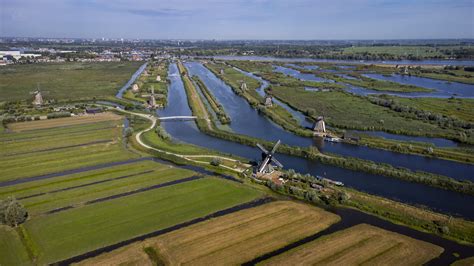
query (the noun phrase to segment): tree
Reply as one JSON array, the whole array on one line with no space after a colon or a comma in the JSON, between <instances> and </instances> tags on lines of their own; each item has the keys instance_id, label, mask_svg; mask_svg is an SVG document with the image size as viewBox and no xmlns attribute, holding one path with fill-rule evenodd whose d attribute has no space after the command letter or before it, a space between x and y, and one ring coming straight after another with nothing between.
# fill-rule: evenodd
<instances>
[{"instance_id":1,"label":"tree","mask_svg":"<svg viewBox=\"0 0 474 266\"><path fill-rule=\"evenodd\" d=\"M127 138L133 135L134 131L133 128L129 127L125 129L124 132L124 136Z\"/></svg>"},{"instance_id":2,"label":"tree","mask_svg":"<svg viewBox=\"0 0 474 266\"><path fill-rule=\"evenodd\" d=\"M211 165L215 166L219 166L222 162L223 161L219 158L213 158L210 163Z\"/></svg>"},{"instance_id":3,"label":"tree","mask_svg":"<svg viewBox=\"0 0 474 266\"><path fill-rule=\"evenodd\" d=\"M5 200L0 201L0 223L15 227L27 220L28 214L26 210L23 205L14 198L10 197Z\"/></svg>"}]
</instances>

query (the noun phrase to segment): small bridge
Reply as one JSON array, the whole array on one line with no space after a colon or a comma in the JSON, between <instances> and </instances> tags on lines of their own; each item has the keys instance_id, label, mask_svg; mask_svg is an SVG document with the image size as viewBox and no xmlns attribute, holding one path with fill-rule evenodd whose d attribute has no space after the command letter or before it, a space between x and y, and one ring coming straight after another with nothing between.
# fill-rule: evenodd
<instances>
[{"instance_id":1,"label":"small bridge","mask_svg":"<svg viewBox=\"0 0 474 266\"><path fill-rule=\"evenodd\" d=\"M171 116L167 117L159 117L158 119L161 121L183 121L194 120L198 118L197 116Z\"/></svg>"}]
</instances>

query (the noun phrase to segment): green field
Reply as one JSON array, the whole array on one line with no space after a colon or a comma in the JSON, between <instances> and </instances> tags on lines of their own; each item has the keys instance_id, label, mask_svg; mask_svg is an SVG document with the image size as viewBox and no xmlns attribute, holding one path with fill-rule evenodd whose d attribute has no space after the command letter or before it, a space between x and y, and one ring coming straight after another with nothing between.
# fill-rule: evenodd
<instances>
[{"instance_id":1,"label":"green field","mask_svg":"<svg viewBox=\"0 0 474 266\"><path fill-rule=\"evenodd\" d=\"M67 122L61 127L37 129L18 133L4 133L0 134L0 140L2 147L0 154L2 165L0 169L0 181L6 181L33 176L57 172L65 170L115 161L130 159L138 156L125 150L122 141L122 120L116 120L114 121L108 121L75 125L68 125ZM33 122L23 122L26 123L35 123Z\"/></svg>"},{"instance_id":2,"label":"green field","mask_svg":"<svg viewBox=\"0 0 474 266\"><path fill-rule=\"evenodd\" d=\"M46 193L46 194L20 200L23 205L28 209L30 216L36 216L51 210L68 206L77 206L85 202L115 194L131 191L144 187L147 187L191 176L195 174L191 171L167 166L150 161L144 161L124 165L111 167L93 171L89 171L77 174L64 176L28 183L0 189L0 198L4 195L13 195L18 198L41 193ZM62 189L65 191L57 191Z\"/></svg>"},{"instance_id":3,"label":"green field","mask_svg":"<svg viewBox=\"0 0 474 266\"><path fill-rule=\"evenodd\" d=\"M364 98L350 95L350 94L336 91L332 92L312 92L306 91L302 88L274 86L273 93L280 99L302 111L315 110L317 116L322 115L329 124L341 128L350 128L364 130L384 130L396 133L409 133L415 135L424 135L428 133L439 136L444 135L454 135L457 133L453 130L444 130L436 125L415 120L404 118L400 116L395 112L383 107L372 104Z\"/></svg>"},{"instance_id":4,"label":"green field","mask_svg":"<svg viewBox=\"0 0 474 266\"><path fill-rule=\"evenodd\" d=\"M426 46L360 46L356 47L352 47L344 48L343 51L344 54L360 54L385 55L402 56L406 56L413 55L411 56L429 57L433 57L444 56L445 54L441 52L438 48Z\"/></svg>"},{"instance_id":5,"label":"green field","mask_svg":"<svg viewBox=\"0 0 474 266\"><path fill-rule=\"evenodd\" d=\"M458 119L473 123L474 123L474 99L458 99L460 98L452 99L426 98L412 98L394 97L390 97L400 103L404 105L428 111L446 116L454 117Z\"/></svg>"},{"instance_id":6,"label":"green field","mask_svg":"<svg viewBox=\"0 0 474 266\"><path fill-rule=\"evenodd\" d=\"M19 65L5 66L0 69L0 101L9 101L26 100L29 102L33 99L29 92L35 90L38 83L43 91L50 92L45 94L44 98L61 100L68 99L90 99L94 97L112 96L116 94L117 90L127 82L132 74L137 70L142 63L140 62L116 62L108 63L79 63L45 64Z\"/></svg>"},{"instance_id":7,"label":"green field","mask_svg":"<svg viewBox=\"0 0 474 266\"><path fill-rule=\"evenodd\" d=\"M34 248L38 250L38 260L40 264L50 263L77 255L108 245L180 223L251 200L261 195L258 191L228 181L212 178L206 178L141 193L125 197L86 206L30 220L24 226L32 241Z\"/></svg>"},{"instance_id":8,"label":"green field","mask_svg":"<svg viewBox=\"0 0 474 266\"><path fill-rule=\"evenodd\" d=\"M0 265L33 265L29 259L28 254L21 241L20 238L15 229L8 227L9 226L0 225Z\"/></svg>"}]
</instances>

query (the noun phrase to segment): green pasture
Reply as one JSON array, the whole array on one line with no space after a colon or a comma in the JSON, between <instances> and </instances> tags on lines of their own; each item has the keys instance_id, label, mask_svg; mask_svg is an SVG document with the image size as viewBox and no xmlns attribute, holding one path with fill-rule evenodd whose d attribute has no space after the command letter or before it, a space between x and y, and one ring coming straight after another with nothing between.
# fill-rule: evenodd
<instances>
[{"instance_id":1,"label":"green pasture","mask_svg":"<svg viewBox=\"0 0 474 266\"><path fill-rule=\"evenodd\" d=\"M141 193L125 197L86 206L30 220L24 225L34 247L39 253L38 262L41 264L50 263L84 253L102 247L183 222L254 199L261 196L260 192L236 183L213 178L206 178Z\"/></svg>"},{"instance_id":2,"label":"green pasture","mask_svg":"<svg viewBox=\"0 0 474 266\"><path fill-rule=\"evenodd\" d=\"M4 225L0 225L0 265L4 266L15 265L33 265L29 258L28 254L16 230Z\"/></svg>"},{"instance_id":3,"label":"green pasture","mask_svg":"<svg viewBox=\"0 0 474 266\"><path fill-rule=\"evenodd\" d=\"M452 99L428 98L413 98L391 97L391 98L400 103L404 105L409 106L439 114L452 117L458 118L458 119L473 123L474 121L474 99L458 99L460 98Z\"/></svg>"},{"instance_id":4,"label":"green pasture","mask_svg":"<svg viewBox=\"0 0 474 266\"><path fill-rule=\"evenodd\" d=\"M455 134L455 132L448 129L444 130L436 125L402 117L395 112L388 109L371 103L364 98L351 95L347 93L337 91L327 92L314 92L306 91L302 88L275 86L272 91L277 97L302 111L313 110L316 112L316 116L324 116L326 121L330 124L337 127L365 130L386 130L392 132L406 132L415 135L426 135L428 131L432 135L440 135Z\"/></svg>"},{"instance_id":5,"label":"green pasture","mask_svg":"<svg viewBox=\"0 0 474 266\"><path fill-rule=\"evenodd\" d=\"M129 80L132 74L138 69L142 62L117 62L95 63L84 63L68 62L70 63L50 64L39 64L17 65L5 66L0 69L0 101L30 100L32 97L29 92L35 90L38 83L43 91L48 91L45 95L45 99L87 99L112 95Z\"/></svg>"},{"instance_id":6,"label":"green pasture","mask_svg":"<svg viewBox=\"0 0 474 266\"><path fill-rule=\"evenodd\" d=\"M136 155L125 150L122 143L122 128L117 127L121 122L102 122L91 124L79 125L61 128L44 129L18 133L6 133L0 134L0 141L2 145L2 150L0 154L2 161L2 167L0 167L0 181L6 181L21 178L57 172L72 169L105 163L136 158ZM89 144L90 142L106 140L108 142L95 144ZM72 147L67 147L81 144L88 144L84 146ZM52 148L61 148L56 150L44 151ZM34 137L36 132L38 132L38 138Z\"/></svg>"}]
</instances>

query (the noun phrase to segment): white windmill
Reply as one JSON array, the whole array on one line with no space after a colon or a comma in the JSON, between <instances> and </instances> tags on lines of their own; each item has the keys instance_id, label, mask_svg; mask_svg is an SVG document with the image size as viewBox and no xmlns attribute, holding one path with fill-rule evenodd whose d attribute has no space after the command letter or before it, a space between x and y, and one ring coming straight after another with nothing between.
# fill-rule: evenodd
<instances>
[{"instance_id":1,"label":"white windmill","mask_svg":"<svg viewBox=\"0 0 474 266\"><path fill-rule=\"evenodd\" d=\"M273 162L277 167L282 168L283 168L283 166L279 161L274 158L274 154L276 150L281 143L279 139L270 152L265 149L262 145L258 144L257 145L262 151L262 160L260 164L258 165L257 170L257 174L262 174L271 173L274 171L274 167L272 165Z\"/></svg>"},{"instance_id":2,"label":"white windmill","mask_svg":"<svg viewBox=\"0 0 474 266\"><path fill-rule=\"evenodd\" d=\"M40 106L44 104L43 93L48 93L45 91L42 92L40 89L39 85L38 83L37 88L35 91L31 91L30 94L30 95L34 95L34 100L33 98L32 104L36 106Z\"/></svg>"},{"instance_id":3,"label":"white windmill","mask_svg":"<svg viewBox=\"0 0 474 266\"><path fill-rule=\"evenodd\" d=\"M155 108L157 107L156 100L154 92L154 88L155 87L151 86L151 94L149 100L149 104L151 108Z\"/></svg>"},{"instance_id":4,"label":"white windmill","mask_svg":"<svg viewBox=\"0 0 474 266\"><path fill-rule=\"evenodd\" d=\"M246 91L248 89L247 86L246 82L243 80L239 80L241 83L240 89L243 91Z\"/></svg>"}]
</instances>

